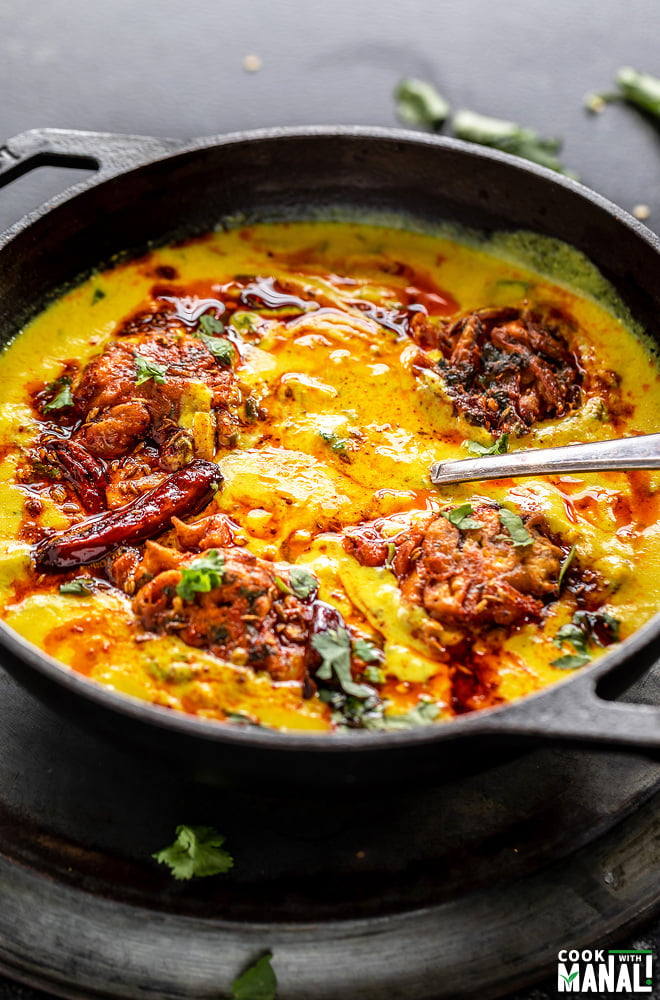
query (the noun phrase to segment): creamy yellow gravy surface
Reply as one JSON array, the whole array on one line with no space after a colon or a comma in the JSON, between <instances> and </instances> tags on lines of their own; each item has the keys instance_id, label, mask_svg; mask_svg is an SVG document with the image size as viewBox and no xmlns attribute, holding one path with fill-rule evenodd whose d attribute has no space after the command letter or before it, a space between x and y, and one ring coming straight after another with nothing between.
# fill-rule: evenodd
<instances>
[{"instance_id":1,"label":"creamy yellow gravy surface","mask_svg":"<svg viewBox=\"0 0 660 1000\"><path fill-rule=\"evenodd\" d=\"M658 473L567 475L434 489L428 468L439 459L468 457L466 440L491 445L496 437L457 413L436 372L415 369L417 345L364 310L344 306L355 299L395 311L412 285L430 312L446 318L489 306L558 310L569 324L571 340L591 376L582 386L580 404L566 415L536 424L526 435L509 437L509 450L656 432L660 405L658 366L648 347L600 305L519 266L450 240L387 228L347 223L264 224L210 235L161 249L93 276L49 306L5 349L0 361L3 406L0 417L0 589L3 619L17 632L88 678L131 696L215 720L244 720L277 728L330 731L345 724L337 683L334 700L305 690L299 681L274 681L270 674L187 645L174 635L148 634L135 619L130 596L114 585L76 594L59 592L63 581L100 575L93 566L53 576L37 573L30 561L35 531L62 530L86 516L62 478L40 484L37 507L24 463L44 429L33 401L38 388L57 379L73 359L81 370L115 336L116 326L159 296L186 298L188 304L221 297L217 290L239 274L274 279L273 287L304 288L324 305L284 318L277 308L241 308L232 319L236 379L259 418L242 422L230 447L202 446L223 472L224 484L207 510L227 513L240 528L235 541L261 558L304 565L319 579L319 597L340 610L346 624L385 655L353 675L373 688L379 707L365 713L377 725L402 725L445 720L459 712L510 700L566 678L571 670L552 663L580 651L569 642L556 642L559 629L569 623L579 605L569 585L547 600L540 621L474 633L466 662L442 661L423 639L424 609L406 602L390 567L361 565L342 543L342 528L400 513L399 531L425 512L495 501L526 518L534 515L571 556L572 569L596 573L604 594L598 611L618 621L618 636L624 639L660 607ZM180 424L189 427L209 406L203 385L181 411ZM605 648L589 640L585 655L594 660ZM488 675L473 676L482 659Z\"/></svg>"}]
</instances>

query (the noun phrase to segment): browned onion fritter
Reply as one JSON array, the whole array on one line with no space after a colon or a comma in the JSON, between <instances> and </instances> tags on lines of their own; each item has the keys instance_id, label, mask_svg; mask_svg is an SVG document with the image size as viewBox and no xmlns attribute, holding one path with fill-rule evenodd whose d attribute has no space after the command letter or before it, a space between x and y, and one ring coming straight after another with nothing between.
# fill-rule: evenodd
<instances>
[{"instance_id":1,"label":"browned onion fritter","mask_svg":"<svg viewBox=\"0 0 660 1000\"><path fill-rule=\"evenodd\" d=\"M477 310L448 324L429 326L421 317L415 326L414 339L424 347L440 348L444 356L436 365L456 409L470 422L484 427L492 433L525 434L535 422L567 414L579 405L582 376L575 357L562 333L553 325L543 325L528 313L512 308L487 308ZM429 368L434 364L426 354L421 354L418 367Z\"/></svg>"},{"instance_id":2,"label":"browned onion fritter","mask_svg":"<svg viewBox=\"0 0 660 1000\"><path fill-rule=\"evenodd\" d=\"M446 627L465 629L511 626L538 619L543 608L543 598L556 593L563 552L540 529L527 522L526 529L532 540L527 546L515 546L512 539L500 522L498 508L482 504L475 506L472 517L482 525L478 529L460 530L441 515L429 515L428 519L388 539L381 533L386 519L344 531L345 547L363 565L389 565L397 578L403 595L407 600L422 607L434 619ZM394 544L394 552L387 551Z\"/></svg>"}]
</instances>

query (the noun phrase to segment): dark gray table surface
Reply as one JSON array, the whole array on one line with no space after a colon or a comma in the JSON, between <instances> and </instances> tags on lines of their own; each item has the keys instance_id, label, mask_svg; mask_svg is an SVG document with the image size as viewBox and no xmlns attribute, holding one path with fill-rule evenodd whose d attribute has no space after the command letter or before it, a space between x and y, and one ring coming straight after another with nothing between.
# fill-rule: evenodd
<instances>
[{"instance_id":1,"label":"dark gray table surface","mask_svg":"<svg viewBox=\"0 0 660 1000\"><path fill-rule=\"evenodd\" d=\"M647 224L660 232L660 131L647 119L626 106L612 105L601 116L588 116L581 103L586 90L607 88L618 66L631 65L660 75L660 57L657 46L660 11L657 0L509 0L504 5L478 0L342 0L322 5L314 0L215 2L211 0L106 0L102 5L75 0L0 0L0 142L28 128L54 126L185 138L263 126L343 123L397 125L392 92L400 77L413 75L433 81L453 105L511 119L564 139L564 161L588 185L626 209L642 204L650 208ZM0 229L74 179L74 172L42 168L0 191ZM0 1000L36 1000L46 995L0 979ZM636 941L660 951L660 922L643 931ZM517 996L515 1000L534 1000L556 995L551 984ZM242 62L250 54L260 57L261 69L248 73Z\"/></svg>"}]
</instances>

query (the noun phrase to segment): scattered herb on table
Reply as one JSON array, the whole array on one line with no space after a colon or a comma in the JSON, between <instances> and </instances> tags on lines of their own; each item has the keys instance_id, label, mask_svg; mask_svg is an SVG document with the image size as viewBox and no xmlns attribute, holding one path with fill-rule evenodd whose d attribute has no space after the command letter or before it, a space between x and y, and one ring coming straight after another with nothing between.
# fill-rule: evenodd
<instances>
[{"instance_id":1,"label":"scattered herb on table","mask_svg":"<svg viewBox=\"0 0 660 1000\"><path fill-rule=\"evenodd\" d=\"M448 102L439 92L433 84L414 78L408 78L400 81L394 93L397 109L397 113L400 120L409 125L434 129L439 129L449 115L450 109Z\"/></svg>"},{"instance_id":2,"label":"scattered herb on table","mask_svg":"<svg viewBox=\"0 0 660 1000\"><path fill-rule=\"evenodd\" d=\"M472 506L469 502L447 511L442 511L441 515L446 518L449 522L460 530L467 530L476 529L482 527L482 523L470 517L475 512Z\"/></svg>"},{"instance_id":3,"label":"scattered herb on table","mask_svg":"<svg viewBox=\"0 0 660 1000\"><path fill-rule=\"evenodd\" d=\"M463 441L463 445L470 454L481 457L506 454L508 451L509 437L508 433L503 433L494 443L489 446L484 445L477 441L471 440Z\"/></svg>"},{"instance_id":4,"label":"scattered herb on table","mask_svg":"<svg viewBox=\"0 0 660 1000\"><path fill-rule=\"evenodd\" d=\"M224 873L233 867L233 857L221 847L225 839L216 829L210 826L191 826L181 825L176 828L176 838L173 844L153 854L155 860L168 866L173 877L178 880L188 880L194 877L204 877Z\"/></svg>"},{"instance_id":5,"label":"scattered herb on table","mask_svg":"<svg viewBox=\"0 0 660 1000\"><path fill-rule=\"evenodd\" d=\"M205 554L194 560L186 567L181 568L182 578L176 589L177 595L185 601L193 601L196 593L206 593L222 584L225 559L223 555L215 549L209 549Z\"/></svg>"},{"instance_id":6,"label":"scattered herb on table","mask_svg":"<svg viewBox=\"0 0 660 1000\"><path fill-rule=\"evenodd\" d=\"M152 379L157 384L165 384L165 377L168 366L159 364L155 362L150 361L135 353L134 356L137 375L136 384L138 386Z\"/></svg>"},{"instance_id":7,"label":"scattered herb on table","mask_svg":"<svg viewBox=\"0 0 660 1000\"><path fill-rule=\"evenodd\" d=\"M616 90L602 93L589 93L585 96L584 103L591 112L599 112L603 110L606 104L622 100L656 117L660 117L660 78L646 73L641 73L630 67L621 67L615 75Z\"/></svg>"},{"instance_id":8,"label":"scattered herb on table","mask_svg":"<svg viewBox=\"0 0 660 1000\"><path fill-rule=\"evenodd\" d=\"M454 114L451 124L454 135L461 139L501 150L527 159L561 173L566 173L557 155L563 143L557 138L544 138L534 131L507 120L485 116L469 110L459 110Z\"/></svg>"},{"instance_id":9,"label":"scattered herb on table","mask_svg":"<svg viewBox=\"0 0 660 1000\"><path fill-rule=\"evenodd\" d=\"M277 989L277 980L271 964L272 952L267 952L245 971L233 982L231 987L233 1000L275 1000Z\"/></svg>"},{"instance_id":10,"label":"scattered herb on table","mask_svg":"<svg viewBox=\"0 0 660 1000\"><path fill-rule=\"evenodd\" d=\"M520 516L506 508L501 508L499 512L499 520L502 525L509 533L513 541L514 547L521 547L529 545L533 542L532 536L528 533Z\"/></svg>"}]
</instances>

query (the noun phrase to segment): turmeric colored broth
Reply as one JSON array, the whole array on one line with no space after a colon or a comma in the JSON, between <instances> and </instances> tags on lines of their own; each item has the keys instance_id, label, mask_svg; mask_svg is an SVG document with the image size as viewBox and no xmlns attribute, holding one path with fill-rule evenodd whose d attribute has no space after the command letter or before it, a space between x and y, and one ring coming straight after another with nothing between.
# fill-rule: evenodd
<instances>
[{"instance_id":1,"label":"turmeric colored broth","mask_svg":"<svg viewBox=\"0 0 660 1000\"><path fill-rule=\"evenodd\" d=\"M196 453L219 464L225 482L208 507L191 521L215 511L226 514L239 526L234 542L262 559L305 566L319 579L319 598L338 609L348 627L383 652L376 669L353 664L354 679L371 685L386 720L432 704L434 712L409 717L411 724L505 702L567 678L571 671L551 663L577 650L553 641L580 607L574 574L591 573L603 592L597 611L616 620L624 639L660 608L659 474L642 472L529 478L434 489L427 474L434 460L468 457L464 440L491 445L496 437L458 413L435 370L416 369L417 346L395 324L401 304L418 304L439 321L492 305L561 314L586 372L579 405L565 415L537 423L524 435L510 437L509 450L649 433L659 428L660 390L657 362L648 346L600 304L519 265L446 238L363 224L317 222L261 225L209 235L155 251L92 277L47 308L6 348L0 360L3 401L0 417L0 593L3 617L12 628L74 670L127 695L215 720L238 717L274 728L331 731L343 723L335 701L324 700L298 680L277 680L268 672L187 644L175 635L148 633L136 618L131 598L95 565L59 574L37 573L31 560L34 541L82 521L86 513L64 478L36 480L24 471L44 425L34 399L75 361L73 381L116 335L118 325L141 313L155 298L187 304L222 302L224 288L237 276L250 275L294 299L296 287L306 289L298 315L292 305L243 305L231 320L236 375L245 405L233 441L219 448L203 429L210 402L203 384L185 400L178 423L195 432ZM392 535L433 511L494 501L540 524L566 555L576 547L564 584L545 600L541 618L509 628L475 629L459 655L441 656L425 637L428 610L406 600L390 566L361 564L342 542L343 528L399 514L402 520L383 522ZM83 576L101 581L92 593L60 593L61 583ZM592 641L587 655L594 660L605 648ZM157 540L175 545L168 533Z\"/></svg>"}]
</instances>

